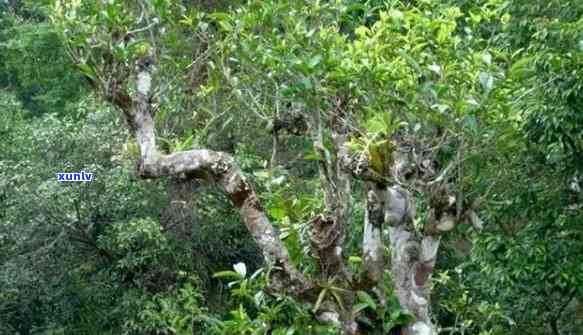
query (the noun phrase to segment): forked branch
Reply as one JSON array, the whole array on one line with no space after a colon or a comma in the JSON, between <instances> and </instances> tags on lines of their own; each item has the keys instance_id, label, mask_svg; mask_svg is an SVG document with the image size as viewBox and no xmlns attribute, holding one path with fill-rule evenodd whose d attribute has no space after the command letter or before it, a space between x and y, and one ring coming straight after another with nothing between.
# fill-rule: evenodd
<instances>
[{"instance_id":1,"label":"forked branch","mask_svg":"<svg viewBox=\"0 0 583 335\"><path fill-rule=\"evenodd\" d=\"M263 252L265 260L273 266L271 288L280 291L287 291L296 295L301 295L311 288L312 284L294 266L291 262L287 251L264 211L251 184L243 174L231 156L225 153L205 149L184 151L166 155L159 152L156 145L155 125L150 101L151 91L151 76L146 65L137 75L137 91L130 96L124 92L116 92L109 99L123 111L131 131L135 137L141 153L138 171L142 178L157 178L167 176L177 176L189 178L200 178L214 181L219 185L239 211L244 222L254 239Z\"/></svg>"}]
</instances>

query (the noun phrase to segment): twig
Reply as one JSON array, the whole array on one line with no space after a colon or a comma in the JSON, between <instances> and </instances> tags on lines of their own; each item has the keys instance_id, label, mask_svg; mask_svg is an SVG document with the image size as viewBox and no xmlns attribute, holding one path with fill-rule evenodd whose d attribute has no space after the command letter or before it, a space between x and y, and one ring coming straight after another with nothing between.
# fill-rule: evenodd
<instances>
[{"instance_id":1,"label":"twig","mask_svg":"<svg viewBox=\"0 0 583 335\"><path fill-rule=\"evenodd\" d=\"M157 23L158 22L153 22L144 27L133 30L127 32L128 35L133 34L131 35L135 34L148 30L155 26Z\"/></svg>"}]
</instances>

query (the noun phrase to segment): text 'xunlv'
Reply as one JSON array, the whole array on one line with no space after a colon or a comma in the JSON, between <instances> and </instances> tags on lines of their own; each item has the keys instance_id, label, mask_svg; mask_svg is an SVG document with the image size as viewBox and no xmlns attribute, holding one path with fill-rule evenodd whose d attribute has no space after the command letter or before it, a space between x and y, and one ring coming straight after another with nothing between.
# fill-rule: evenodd
<instances>
[{"instance_id":1,"label":"text 'xunlv'","mask_svg":"<svg viewBox=\"0 0 583 335\"><path fill-rule=\"evenodd\" d=\"M81 172L66 172L56 173L57 179L60 182L72 181L91 182L93 179L93 173L89 173L84 171L79 171Z\"/></svg>"}]
</instances>

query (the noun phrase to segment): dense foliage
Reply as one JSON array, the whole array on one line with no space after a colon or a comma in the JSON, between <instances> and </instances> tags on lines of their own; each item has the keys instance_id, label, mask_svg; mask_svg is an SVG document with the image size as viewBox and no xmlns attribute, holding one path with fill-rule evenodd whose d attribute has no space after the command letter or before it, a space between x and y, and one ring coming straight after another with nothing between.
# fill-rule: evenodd
<instances>
[{"instance_id":1,"label":"dense foliage","mask_svg":"<svg viewBox=\"0 0 583 335\"><path fill-rule=\"evenodd\" d=\"M436 175L429 185L445 182L456 200L452 215L459 219L477 216L443 235L431 281L431 319L440 334L582 334L583 326L583 2L572 0L261 1L80 0L62 1L7 0L0 3L0 334L233 334L348 334L341 324L321 317L335 308L356 321L362 334L400 334L416 317L399 300L393 272L387 264L376 287L347 288L339 277L324 275L314 238L315 218L330 209L330 191L344 186L332 183L325 163L341 159L336 143L338 127L347 134L344 148L350 157L365 157L375 175L388 175L398 140L423 148L419 164ZM258 198L298 270L318 284L311 300L271 289L270 282L278 267L268 263L228 197L206 178L184 181L182 176L145 180L136 167L141 149L120 97L121 86L132 94L142 89L131 80L139 68L154 67L152 104L160 151L165 155L203 147L229 153L256 190ZM368 262L360 250L369 216L368 182L354 178L343 201L350 204L342 253L348 270L355 278L366 277ZM414 236L424 236L431 222L433 197L413 187L418 217L411 222ZM60 183L56 173L83 171L94 173L90 183ZM385 228L383 254L396 256ZM327 124L341 114L342 126Z\"/></svg>"}]
</instances>

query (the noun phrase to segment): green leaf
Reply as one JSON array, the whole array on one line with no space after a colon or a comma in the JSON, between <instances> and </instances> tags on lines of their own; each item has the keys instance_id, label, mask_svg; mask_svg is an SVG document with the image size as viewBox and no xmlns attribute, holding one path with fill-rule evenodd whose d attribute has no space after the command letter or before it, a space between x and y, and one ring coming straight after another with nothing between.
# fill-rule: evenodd
<instances>
[{"instance_id":1,"label":"green leaf","mask_svg":"<svg viewBox=\"0 0 583 335\"><path fill-rule=\"evenodd\" d=\"M363 310L369 307L369 304L365 303L359 303L353 306L353 315L360 313Z\"/></svg>"},{"instance_id":2,"label":"green leaf","mask_svg":"<svg viewBox=\"0 0 583 335\"><path fill-rule=\"evenodd\" d=\"M227 271L222 271L218 272L213 275L213 278L227 278L242 279L243 277L238 273L234 271L229 271L229 270Z\"/></svg>"},{"instance_id":3,"label":"green leaf","mask_svg":"<svg viewBox=\"0 0 583 335\"><path fill-rule=\"evenodd\" d=\"M340 296L337 291L338 290L331 290L330 292L335 299L338 305L343 312L345 310L343 302Z\"/></svg>"},{"instance_id":4,"label":"green leaf","mask_svg":"<svg viewBox=\"0 0 583 335\"><path fill-rule=\"evenodd\" d=\"M216 12L209 15L208 16L212 19L219 21L227 21L231 19L231 17L229 14L222 12Z\"/></svg>"},{"instance_id":5,"label":"green leaf","mask_svg":"<svg viewBox=\"0 0 583 335\"><path fill-rule=\"evenodd\" d=\"M395 324L402 325L408 324L412 322L416 319L414 315L408 312L401 310L396 310L398 311L394 311L391 315L391 319Z\"/></svg>"},{"instance_id":6,"label":"green leaf","mask_svg":"<svg viewBox=\"0 0 583 335\"><path fill-rule=\"evenodd\" d=\"M308 63L309 67L313 69L314 68L321 62L323 58L322 55L319 54L313 57L312 57Z\"/></svg>"},{"instance_id":7,"label":"green leaf","mask_svg":"<svg viewBox=\"0 0 583 335\"><path fill-rule=\"evenodd\" d=\"M351 138L349 142L345 143L351 153L356 153L364 151L366 148L366 144L361 140L357 138Z\"/></svg>"},{"instance_id":8,"label":"green leaf","mask_svg":"<svg viewBox=\"0 0 583 335\"><path fill-rule=\"evenodd\" d=\"M319 310L320 306L324 299L326 295L327 291L327 290L325 287L320 293L317 300L315 306L314 304L313 312L315 313Z\"/></svg>"},{"instance_id":9,"label":"green leaf","mask_svg":"<svg viewBox=\"0 0 583 335\"><path fill-rule=\"evenodd\" d=\"M182 151L186 149L191 148L193 144L194 135L191 135L185 139L181 142L177 142L175 146L173 151Z\"/></svg>"},{"instance_id":10,"label":"green leaf","mask_svg":"<svg viewBox=\"0 0 583 335\"><path fill-rule=\"evenodd\" d=\"M361 301L364 303L365 303L374 310L378 309L377 308L377 306L373 298L367 293L363 291L357 291L357 295L360 301Z\"/></svg>"},{"instance_id":11,"label":"green leaf","mask_svg":"<svg viewBox=\"0 0 583 335\"><path fill-rule=\"evenodd\" d=\"M77 65L82 72L88 77L93 80L95 80L96 76L94 69L89 65L85 63L81 64L79 64Z\"/></svg>"},{"instance_id":12,"label":"green leaf","mask_svg":"<svg viewBox=\"0 0 583 335\"><path fill-rule=\"evenodd\" d=\"M313 87L312 81L308 78L303 78L299 83L302 88L306 90L311 90Z\"/></svg>"},{"instance_id":13,"label":"green leaf","mask_svg":"<svg viewBox=\"0 0 583 335\"><path fill-rule=\"evenodd\" d=\"M403 12L400 11L395 9L391 9L389 12L389 16L393 19L395 20L399 20L399 21L404 19L404 15Z\"/></svg>"},{"instance_id":14,"label":"green leaf","mask_svg":"<svg viewBox=\"0 0 583 335\"><path fill-rule=\"evenodd\" d=\"M269 208L269 212L270 216L272 216L275 221L279 221L283 219L287 214L287 212L285 208L277 206L271 208Z\"/></svg>"},{"instance_id":15,"label":"green leaf","mask_svg":"<svg viewBox=\"0 0 583 335\"><path fill-rule=\"evenodd\" d=\"M472 133L477 134L478 130L478 126L476 118L474 115L466 115L464 118L464 123L465 127L469 129Z\"/></svg>"},{"instance_id":16,"label":"green leaf","mask_svg":"<svg viewBox=\"0 0 583 335\"><path fill-rule=\"evenodd\" d=\"M527 77L534 74L533 57L526 57L517 61L513 64L508 72L509 78L516 80L523 80Z\"/></svg>"},{"instance_id":17,"label":"green leaf","mask_svg":"<svg viewBox=\"0 0 583 335\"><path fill-rule=\"evenodd\" d=\"M375 116L367 120L365 124L365 127L368 132L373 134L376 133L382 133L386 131L386 124L384 119L380 114L376 114Z\"/></svg>"},{"instance_id":18,"label":"green leaf","mask_svg":"<svg viewBox=\"0 0 583 335\"><path fill-rule=\"evenodd\" d=\"M420 66L418 62L406 52L404 50L400 49L396 52L402 57L412 66L416 73L420 74L424 72L423 71Z\"/></svg>"}]
</instances>

